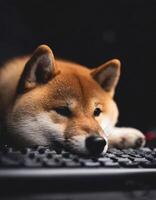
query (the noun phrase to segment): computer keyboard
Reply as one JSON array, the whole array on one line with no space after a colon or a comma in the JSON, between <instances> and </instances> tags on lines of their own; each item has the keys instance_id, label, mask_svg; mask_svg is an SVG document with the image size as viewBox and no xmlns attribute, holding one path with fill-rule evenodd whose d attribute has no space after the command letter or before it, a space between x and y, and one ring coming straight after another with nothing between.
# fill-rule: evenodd
<instances>
[{"instance_id":1,"label":"computer keyboard","mask_svg":"<svg viewBox=\"0 0 156 200\"><path fill-rule=\"evenodd\" d=\"M39 146L37 147L20 149L4 146L0 148L0 169L11 168L55 168L99 168L103 169L108 168L136 168L140 169L147 168L156 168L156 149L145 148L135 149L127 149L121 150L113 148L109 150L105 155L101 155L97 157L93 156L88 156L86 157L71 153L67 151L60 149L55 150L50 147Z\"/></svg>"},{"instance_id":2,"label":"computer keyboard","mask_svg":"<svg viewBox=\"0 0 156 200\"><path fill-rule=\"evenodd\" d=\"M120 189L129 190L133 188L137 189L147 187L156 189L156 148L151 149L146 147L138 149L124 149L122 150L113 148L108 150L107 154L96 157L94 156L89 156L85 157L81 155L74 154L63 149L54 149L51 147L40 146L36 147L19 149L2 145L0 148L0 183L1 193L7 189L8 187L10 192L14 192L18 190L18 192L25 190L34 190L39 188L41 190L60 191L68 190L77 191L78 189L83 190L99 190Z\"/></svg>"}]
</instances>

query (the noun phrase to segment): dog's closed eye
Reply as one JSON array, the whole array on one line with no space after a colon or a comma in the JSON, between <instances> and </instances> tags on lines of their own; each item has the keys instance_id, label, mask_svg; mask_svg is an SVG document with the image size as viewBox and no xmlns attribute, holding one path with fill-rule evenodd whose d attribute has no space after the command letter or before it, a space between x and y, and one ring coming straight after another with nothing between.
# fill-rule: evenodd
<instances>
[{"instance_id":1,"label":"dog's closed eye","mask_svg":"<svg viewBox=\"0 0 156 200\"><path fill-rule=\"evenodd\" d=\"M61 115L66 117L70 117L72 113L70 109L68 108L70 107L62 106L60 107L58 107L54 108L54 111Z\"/></svg>"}]
</instances>

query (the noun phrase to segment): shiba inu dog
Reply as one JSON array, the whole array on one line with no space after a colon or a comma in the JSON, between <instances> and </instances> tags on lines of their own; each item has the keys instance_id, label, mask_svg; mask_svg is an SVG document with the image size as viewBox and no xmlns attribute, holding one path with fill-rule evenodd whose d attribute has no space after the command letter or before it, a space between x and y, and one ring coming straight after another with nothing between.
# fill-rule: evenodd
<instances>
[{"instance_id":1,"label":"shiba inu dog","mask_svg":"<svg viewBox=\"0 0 156 200\"><path fill-rule=\"evenodd\" d=\"M31 56L16 58L8 62L0 68L0 121L2 128L6 130L3 136L8 143L19 146L44 145L50 145L56 142L75 152L87 154L98 154L106 152L108 147L117 147L121 148L136 147L142 147L145 143L145 139L143 134L138 130L131 128L119 128L115 127L118 116L118 108L113 98L120 74L120 61L116 59L111 60L100 66L91 70L84 66L74 63L62 60L55 59L51 49L45 45L40 45Z\"/></svg>"}]
</instances>

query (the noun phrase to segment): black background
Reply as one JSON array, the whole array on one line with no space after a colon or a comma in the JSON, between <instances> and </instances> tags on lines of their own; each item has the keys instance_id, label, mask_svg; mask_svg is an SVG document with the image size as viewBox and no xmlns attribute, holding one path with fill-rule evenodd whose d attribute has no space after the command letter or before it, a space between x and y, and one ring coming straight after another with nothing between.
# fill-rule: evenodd
<instances>
[{"instance_id":1,"label":"black background","mask_svg":"<svg viewBox=\"0 0 156 200\"><path fill-rule=\"evenodd\" d=\"M126 126L133 126L139 128L144 132L156 125L156 118L155 114L156 110L156 82L155 78L156 58L156 1L152 0L114 0L90 1L86 0L82 1L67 1L29 0L25 1L11 0L0 0L0 62L2 63L7 59L11 57L27 53L31 53L37 46L44 43L49 45L53 50L56 56L75 61L88 66L97 66L112 58L119 58L122 63L122 74L115 98L118 103L120 111L119 125Z\"/></svg>"}]
</instances>

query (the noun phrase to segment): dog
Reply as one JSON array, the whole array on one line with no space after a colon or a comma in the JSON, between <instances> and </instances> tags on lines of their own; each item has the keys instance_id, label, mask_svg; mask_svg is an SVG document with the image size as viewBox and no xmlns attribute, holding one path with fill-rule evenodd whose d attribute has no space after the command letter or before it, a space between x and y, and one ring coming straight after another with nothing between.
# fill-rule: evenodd
<instances>
[{"instance_id":1,"label":"dog","mask_svg":"<svg viewBox=\"0 0 156 200\"><path fill-rule=\"evenodd\" d=\"M55 59L52 50L46 45L40 45L31 56L20 57L12 59L3 65L0 69L0 116L1 132L5 130L2 138L10 144L18 146L49 145L56 143L60 144L75 152L85 154L102 154L106 152L109 147L125 148L134 147L142 147L145 143L145 137L139 130L132 128L123 128L115 127L119 114L117 106L113 98L120 74L120 61L117 59L113 59L96 68L90 69L84 66L71 62L59 59Z\"/></svg>"}]
</instances>

